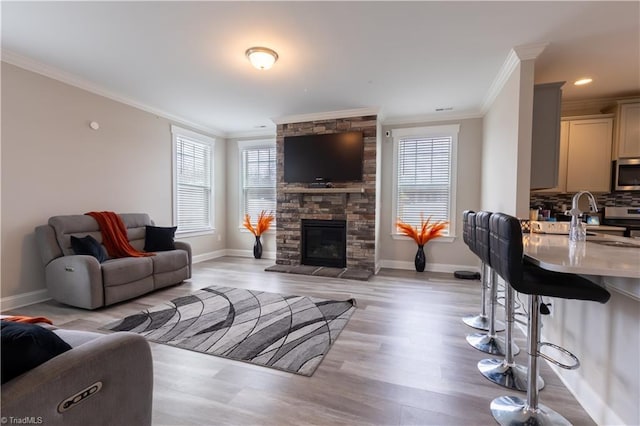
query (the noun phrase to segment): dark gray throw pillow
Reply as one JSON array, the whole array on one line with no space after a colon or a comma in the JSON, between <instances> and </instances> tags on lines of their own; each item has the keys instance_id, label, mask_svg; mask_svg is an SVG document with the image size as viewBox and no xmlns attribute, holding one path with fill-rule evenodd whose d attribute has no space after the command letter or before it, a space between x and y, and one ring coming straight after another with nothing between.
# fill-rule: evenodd
<instances>
[{"instance_id":1,"label":"dark gray throw pillow","mask_svg":"<svg viewBox=\"0 0 640 426\"><path fill-rule=\"evenodd\" d=\"M174 238L177 227L166 227L146 226L145 235L145 242L144 251L149 252L166 251L175 249Z\"/></svg>"},{"instance_id":2,"label":"dark gray throw pillow","mask_svg":"<svg viewBox=\"0 0 640 426\"><path fill-rule=\"evenodd\" d=\"M89 255L94 257L101 263L107 260L108 256L104 248L96 239L89 235L80 238L71 235L71 245L73 250L76 255Z\"/></svg>"},{"instance_id":3,"label":"dark gray throw pillow","mask_svg":"<svg viewBox=\"0 0 640 426\"><path fill-rule=\"evenodd\" d=\"M1 380L2 384L71 349L71 346L50 330L34 324L13 322L2 320L0 324L0 335L1 339L0 346Z\"/></svg>"}]
</instances>

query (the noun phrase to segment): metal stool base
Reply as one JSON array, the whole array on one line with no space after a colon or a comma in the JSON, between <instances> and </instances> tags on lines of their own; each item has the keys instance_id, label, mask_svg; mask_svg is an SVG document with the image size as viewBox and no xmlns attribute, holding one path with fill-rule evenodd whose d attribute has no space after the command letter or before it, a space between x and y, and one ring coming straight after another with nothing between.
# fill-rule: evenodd
<instances>
[{"instance_id":1,"label":"metal stool base","mask_svg":"<svg viewBox=\"0 0 640 426\"><path fill-rule=\"evenodd\" d=\"M489 330L490 319L486 316L479 315L462 317L462 321L467 325L473 328L485 331ZM499 321L495 321L495 331L498 332L504 331L505 327L503 323Z\"/></svg>"},{"instance_id":2,"label":"metal stool base","mask_svg":"<svg viewBox=\"0 0 640 426\"><path fill-rule=\"evenodd\" d=\"M525 392L527 391L527 375L528 371L526 367L518 364L507 364L504 360L490 359L484 359L478 362L477 366L481 374L489 380L497 384L510 389ZM544 380L538 375L537 383L538 391L544 387Z\"/></svg>"},{"instance_id":3,"label":"metal stool base","mask_svg":"<svg viewBox=\"0 0 640 426\"><path fill-rule=\"evenodd\" d=\"M503 356L505 355L505 342L503 338L497 337L491 337L487 334L477 333L467 335L466 340L471 346L485 353ZM512 342L512 352L515 357L520 351L519 347Z\"/></svg>"},{"instance_id":4,"label":"metal stool base","mask_svg":"<svg viewBox=\"0 0 640 426\"><path fill-rule=\"evenodd\" d=\"M571 425L571 423L557 412L542 404L538 404L538 408L534 410L527 406L526 401L518 397L510 396L503 396L495 399L491 402L490 407L492 414L497 422L503 426L517 426L521 425L534 426L560 426Z\"/></svg>"}]
</instances>

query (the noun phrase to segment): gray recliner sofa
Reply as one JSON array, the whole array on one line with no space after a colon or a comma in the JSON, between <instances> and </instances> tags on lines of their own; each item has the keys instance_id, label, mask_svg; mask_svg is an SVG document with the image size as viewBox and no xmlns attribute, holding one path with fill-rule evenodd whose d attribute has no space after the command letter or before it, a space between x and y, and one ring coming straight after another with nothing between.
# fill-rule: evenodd
<instances>
[{"instance_id":1,"label":"gray recliner sofa","mask_svg":"<svg viewBox=\"0 0 640 426\"><path fill-rule=\"evenodd\" d=\"M152 425L153 367L151 351L148 342L141 336L133 333L121 332L105 335L91 332L57 329L53 331L73 348L10 380L2 385L1 402L3 421L12 424L25 419L34 424L75 426L86 425Z\"/></svg>"},{"instance_id":2,"label":"gray recliner sofa","mask_svg":"<svg viewBox=\"0 0 640 426\"><path fill-rule=\"evenodd\" d=\"M90 235L102 244L102 237L98 223L93 217L86 215L66 215L51 217L46 225L36 227L36 238L45 269L46 284L50 295L54 300L77 307L88 309L94 309L136 297L160 288L179 283L191 277L192 255L189 243L175 241L175 250L156 252L155 256L143 257L129 257L109 259L100 264L94 256L82 255L75 255L71 245L71 236L82 237ZM136 250L143 250L145 243L145 226L154 224L147 214L135 213L119 214L127 229L127 236L130 243Z\"/></svg>"}]
</instances>

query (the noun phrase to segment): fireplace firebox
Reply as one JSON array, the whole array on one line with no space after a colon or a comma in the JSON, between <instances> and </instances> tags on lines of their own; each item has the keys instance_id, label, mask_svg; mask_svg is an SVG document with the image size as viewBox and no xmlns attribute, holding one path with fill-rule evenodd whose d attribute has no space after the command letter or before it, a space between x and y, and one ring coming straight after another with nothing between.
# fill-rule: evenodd
<instances>
[{"instance_id":1,"label":"fireplace firebox","mask_svg":"<svg viewBox=\"0 0 640 426\"><path fill-rule=\"evenodd\" d=\"M346 221L342 220L318 220L302 219L301 263L305 265L336 267L342 268L346 267Z\"/></svg>"}]
</instances>

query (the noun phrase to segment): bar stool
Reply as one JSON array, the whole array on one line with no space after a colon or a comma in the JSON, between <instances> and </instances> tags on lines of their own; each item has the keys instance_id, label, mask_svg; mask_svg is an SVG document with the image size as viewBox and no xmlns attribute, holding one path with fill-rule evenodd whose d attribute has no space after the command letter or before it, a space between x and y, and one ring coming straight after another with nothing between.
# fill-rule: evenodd
<instances>
[{"instance_id":1,"label":"bar stool","mask_svg":"<svg viewBox=\"0 0 640 426\"><path fill-rule=\"evenodd\" d=\"M481 307L480 314L476 315L469 315L462 318L462 321L467 325L474 328L486 331L489 330L489 319L486 312L487 298L487 276L484 270L484 262L482 265L481 296ZM463 240L475 255L475 212L470 210L465 210L463 213Z\"/></svg>"},{"instance_id":2,"label":"bar stool","mask_svg":"<svg viewBox=\"0 0 640 426\"><path fill-rule=\"evenodd\" d=\"M506 352L506 344L505 339L497 336L495 315L497 303L497 277L495 273L491 268L490 247L489 223L492 213L484 211L476 213L475 217L476 227L476 236L475 245L476 253L485 264L491 269L489 315L489 329L487 333L476 333L468 335L466 339L469 344L480 351L491 354L504 356ZM519 348L510 341L513 354L519 353ZM501 324L504 330L504 325Z\"/></svg>"},{"instance_id":3,"label":"bar stool","mask_svg":"<svg viewBox=\"0 0 640 426\"><path fill-rule=\"evenodd\" d=\"M518 219L502 213L496 213L491 218L491 254L492 266L503 279L518 292L529 295L529 310L527 346L528 358L527 395L526 400L513 396L498 397L491 402L490 409L498 424L511 426L522 425L570 425L568 421L557 412L538 402L537 372L539 355L559 366L568 369L579 368L579 360L566 349L546 342L539 342L540 320L540 297L545 296L561 298L594 301L606 303L611 295L607 290L589 280L573 274L560 273L544 270L523 260L523 249L521 228ZM544 344L561 351L575 360L573 365L563 365L539 350Z\"/></svg>"},{"instance_id":4,"label":"bar stool","mask_svg":"<svg viewBox=\"0 0 640 426\"><path fill-rule=\"evenodd\" d=\"M515 315L515 302L513 289L507 282L505 285L505 334L504 357L502 360L496 359L484 359L478 362L477 367L481 374L490 381L507 388L520 391L526 391L528 384L528 371L527 367L516 363L514 359L515 354L512 350L512 346L507 343L513 341L513 326ZM491 264L500 260L496 256L496 245L493 240L495 237L495 230L490 227L493 222L490 218L489 228L490 232L490 254ZM536 384L538 390L544 389L544 381L541 376L537 376ZM497 271L493 271L498 275Z\"/></svg>"},{"instance_id":5,"label":"bar stool","mask_svg":"<svg viewBox=\"0 0 640 426\"><path fill-rule=\"evenodd\" d=\"M477 255L481 260L481 271L482 275L481 284L481 311L479 315L471 315L463 318L463 322L471 327L485 331L489 330L491 321L486 312L486 308L488 303L487 298L487 290L490 289L490 278L491 272L484 260L483 260L476 243L476 213L472 211L468 210L463 213L463 239L473 253ZM494 330L498 332L504 330L504 323L495 320L495 310L492 316L494 323Z\"/></svg>"}]
</instances>

